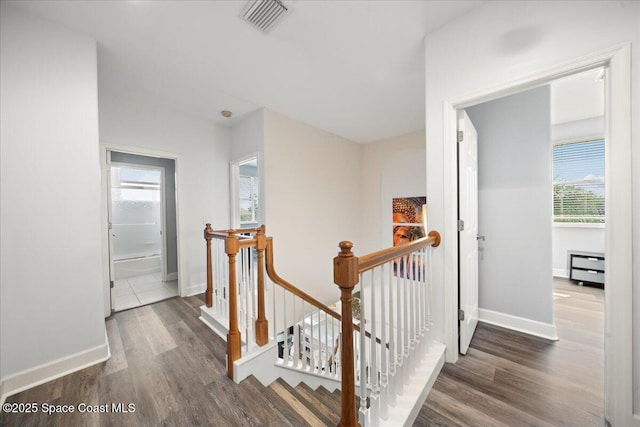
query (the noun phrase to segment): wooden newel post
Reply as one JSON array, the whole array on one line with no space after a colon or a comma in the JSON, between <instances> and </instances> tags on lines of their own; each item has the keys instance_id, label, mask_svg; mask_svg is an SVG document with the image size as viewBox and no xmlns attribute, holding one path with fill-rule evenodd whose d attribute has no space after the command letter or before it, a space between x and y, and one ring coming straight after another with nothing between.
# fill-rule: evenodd
<instances>
[{"instance_id":1,"label":"wooden newel post","mask_svg":"<svg viewBox=\"0 0 640 427\"><path fill-rule=\"evenodd\" d=\"M265 259L264 257L266 245L265 226L261 225L256 232L257 266L258 317L255 323L255 335L256 343L260 346L267 344L269 340L268 335L268 322L265 316L265 292L264 281Z\"/></svg>"},{"instance_id":2,"label":"wooden newel post","mask_svg":"<svg viewBox=\"0 0 640 427\"><path fill-rule=\"evenodd\" d=\"M342 315L341 330L341 366L342 370L341 411L341 416L338 427L360 427L356 415L353 337L352 295L353 289L359 280L358 269L358 259L352 252L353 243L344 241L339 244L341 251L334 259L334 283L340 287L341 293L341 311Z\"/></svg>"},{"instance_id":3,"label":"wooden newel post","mask_svg":"<svg viewBox=\"0 0 640 427\"><path fill-rule=\"evenodd\" d=\"M229 330L227 336L227 364L228 378L234 379L233 370L233 362L241 357L241 335L238 328L237 307L237 293L236 270L236 256L239 251L239 243L234 231L229 230L228 235L225 241L225 251L228 256L229 268Z\"/></svg>"},{"instance_id":4,"label":"wooden newel post","mask_svg":"<svg viewBox=\"0 0 640 427\"><path fill-rule=\"evenodd\" d=\"M213 282L212 277L212 271L211 248L211 243L212 237L210 234L213 230L210 223L207 223L204 232L204 237L206 241L206 253L207 261L206 259L207 271L207 278L206 301L206 307L212 307Z\"/></svg>"}]
</instances>

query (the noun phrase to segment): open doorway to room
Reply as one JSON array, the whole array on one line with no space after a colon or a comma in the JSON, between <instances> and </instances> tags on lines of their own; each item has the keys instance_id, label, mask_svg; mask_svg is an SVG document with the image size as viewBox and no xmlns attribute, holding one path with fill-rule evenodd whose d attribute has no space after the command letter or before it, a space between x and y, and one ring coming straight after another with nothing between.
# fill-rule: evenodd
<instances>
[{"instance_id":1,"label":"open doorway to room","mask_svg":"<svg viewBox=\"0 0 640 427\"><path fill-rule=\"evenodd\" d=\"M470 339L465 315L477 313L479 321L538 336L550 340L544 350L545 358L551 369L563 373L567 381L585 388L584 402L594 408L590 411L604 418L604 310L605 186L604 177L605 153L604 68L598 68L568 76L529 90L468 107L464 110L477 129L477 198L467 194L466 162L459 160L459 210L462 215L465 200L477 200L478 210L477 229L471 237L478 250L477 298L475 311L465 298L470 292L462 280L475 275L466 273L469 264L463 254L462 235L475 227L468 218L461 216L459 273L460 329L460 353L467 353L463 338ZM469 138L466 130L458 138L459 158ZM581 358L575 358L575 349L581 349Z\"/></svg>"},{"instance_id":2,"label":"open doorway to room","mask_svg":"<svg viewBox=\"0 0 640 427\"><path fill-rule=\"evenodd\" d=\"M109 254L110 263L111 305L113 311L119 311L155 302L178 295L177 246L175 183L175 162L171 159L164 159L107 150L107 157L110 165L108 177Z\"/></svg>"},{"instance_id":3,"label":"open doorway to room","mask_svg":"<svg viewBox=\"0 0 640 427\"><path fill-rule=\"evenodd\" d=\"M604 345L605 373L604 377L605 419L613 424L618 420L628 420L633 408L632 390L633 376L629 374L633 370L632 253L632 234L628 232L632 227L631 133L631 112L630 105L631 83L630 46L624 45L540 70L518 79L510 80L468 95L445 97L443 101L443 145L445 164L443 175L443 198L444 220L443 229L448 236L455 236L457 232L457 205L456 110L464 109L477 104L541 86L557 79L600 67L605 67L605 97L607 157L605 166L606 190L606 206L605 241L606 247L605 270L605 305L604 318L607 329ZM447 361L453 363L459 358L458 331L458 249L456 239L450 239L446 240L452 248L444 257L445 336Z\"/></svg>"}]
</instances>

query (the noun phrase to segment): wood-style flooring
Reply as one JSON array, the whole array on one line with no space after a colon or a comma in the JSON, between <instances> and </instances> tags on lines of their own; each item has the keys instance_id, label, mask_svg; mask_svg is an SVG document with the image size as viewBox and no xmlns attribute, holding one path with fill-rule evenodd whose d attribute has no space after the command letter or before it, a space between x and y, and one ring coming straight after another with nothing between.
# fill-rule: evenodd
<instances>
[{"instance_id":1,"label":"wood-style flooring","mask_svg":"<svg viewBox=\"0 0 640 427\"><path fill-rule=\"evenodd\" d=\"M480 323L472 341L467 355L461 356L456 364L446 364L433 387L415 422L415 426L483 426L574 426L578 427L603 426L604 388L604 289L577 285L567 280L556 279L554 283L554 312L559 340L554 342Z\"/></svg>"},{"instance_id":2,"label":"wood-style flooring","mask_svg":"<svg viewBox=\"0 0 640 427\"><path fill-rule=\"evenodd\" d=\"M137 426L315 426L336 425L339 420L340 394L330 392L323 388L312 390L303 383L294 388L282 381L277 381L265 388L252 376L238 385L227 378L225 365L226 343L199 320L199 308L205 301L201 296L170 299L154 304L116 313L106 321L112 355L108 361L8 397L7 402L38 403L40 411L34 414L7 414L0 411L0 426ZM75 413L42 414L43 405L74 405ZM109 412L79 413L81 403L101 410L101 405L109 405ZM123 404L130 412L115 413L111 404Z\"/></svg>"},{"instance_id":3,"label":"wood-style flooring","mask_svg":"<svg viewBox=\"0 0 640 427\"><path fill-rule=\"evenodd\" d=\"M7 414L0 411L0 425L7 426L314 426L336 425L339 419L340 395L323 389L312 390L303 383L294 388L280 380L265 388L253 376L237 385L226 377L225 360L226 344L197 318L204 299L200 297L176 298L114 314L106 321L112 354L111 360L11 396L6 402L34 402L51 405L73 405L77 411L71 414ZM480 323L467 355L460 358L458 364L445 366L415 422L414 426L601 426L603 422L603 290L579 286L566 282L558 282L555 304L559 341L551 342ZM79 403L90 405L133 404L136 410L125 413L107 412L78 412Z\"/></svg>"}]
</instances>

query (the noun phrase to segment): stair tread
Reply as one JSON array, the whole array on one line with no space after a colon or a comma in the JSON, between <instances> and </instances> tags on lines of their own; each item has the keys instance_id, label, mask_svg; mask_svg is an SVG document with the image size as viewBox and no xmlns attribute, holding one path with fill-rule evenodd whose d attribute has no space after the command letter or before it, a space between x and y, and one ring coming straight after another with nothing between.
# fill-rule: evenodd
<instances>
[{"instance_id":1,"label":"stair tread","mask_svg":"<svg viewBox=\"0 0 640 427\"><path fill-rule=\"evenodd\" d=\"M306 423L313 425L334 425L339 421L339 417L330 409L324 405L320 407L312 403L299 391L292 387L285 381L279 377L269 388L275 391L282 399L288 403L290 407L298 413L302 412ZM321 402L317 398L316 401Z\"/></svg>"},{"instance_id":2,"label":"stair tread","mask_svg":"<svg viewBox=\"0 0 640 427\"><path fill-rule=\"evenodd\" d=\"M316 408L335 425L340 420L340 404L333 399L327 399L325 395L314 390L305 383L300 383L295 389L312 407Z\"/></svg>"},{"instance_id":3,"label":"stair tread","mask_svg":"<svg viewBox=\"0 0 640 427\"><path fill-rule=\"evenodd\" d=\"M336 395L328 390L321 385L315 392L321 397L325 405L330 405L332 409L336 410L339 414L341 407L341 394L339 393Z\"/></svg>"}]
</instances>

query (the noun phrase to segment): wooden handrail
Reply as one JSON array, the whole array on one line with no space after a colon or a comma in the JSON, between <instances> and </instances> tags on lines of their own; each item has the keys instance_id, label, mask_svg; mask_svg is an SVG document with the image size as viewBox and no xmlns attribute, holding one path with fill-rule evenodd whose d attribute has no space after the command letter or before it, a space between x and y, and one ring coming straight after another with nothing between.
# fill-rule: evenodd
<instances>
[{"instance_id":1,"label":"wooden handrail","mask_svg":"<svg viewBox=\"0 0 640 427\"><path fill-rule=\"evenodd\" d=\"M266 264L266 270L269 277L272 281L301 299L329 315L338 321L342 321L342 317L341 314L336 312L326 305L320 302L311 296L290 283L283 279L277 274L273 265L273 246L272 237L267 237ZM360 326L354 323L353 324L353 329L358 332L361 331ZM365 330L365 336L371 339L371 333ZM375 342L382 343L381 339L377 337Z\"/></svg>"},{"instance_id":2,"label":"wooden handrail","mask_svg":"<svg viewBox=\"0 0 640 427\"><path fill-rule=\"evenodd\" d=\"M364 255L359 257L358 272L361 273L386 263L410 254L410 253L429 246L438 247L441 241L440 234L434 230L429 232L428 236L402 245L387 248L370 254Z\"/></svg>"},{"instance_id":3,"label":"wooden handrail","mask_svg":"<svg viewBox=\"0 0 640 427\"><path fill-rule=\"evenodd\" d=\"M273 262L273 241L272 237L267 237L266 252L266 270L269 277L272 281L303 300L314 306L320 310L325 312L339 321L341 320L341 315L303 291L283 279L276 273Z\"/></svg>"},{"instance_id":4,"label":"wooden handrail","mask_svg":"<svg viewBox=\"0 0 640 427\"><path fill-rule=\"evenodd\" d=\"M245 233L256 233L260 230L261 227L252 228L230 229L215 230L211 229L204 231L213 237L222 239L226 238L229 234L238 235L239 237L243 237L242 234Z\"/></svg>"}]
</instances>

